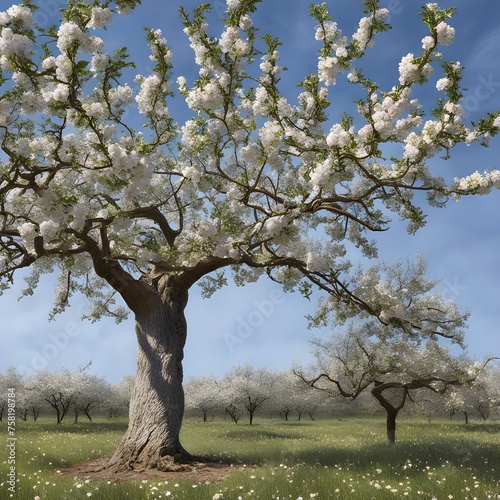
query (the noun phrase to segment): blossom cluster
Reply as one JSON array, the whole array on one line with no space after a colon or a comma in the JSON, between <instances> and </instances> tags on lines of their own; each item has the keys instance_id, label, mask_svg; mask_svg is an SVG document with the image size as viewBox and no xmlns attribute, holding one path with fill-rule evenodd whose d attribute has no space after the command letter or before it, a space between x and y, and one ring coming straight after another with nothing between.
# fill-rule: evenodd
<instances>
[{"instance_id":1,"label":"blossom cluster","mask_svg":"<svg viewBox=\"0 0 500 500\"><path fill-rule=\"evenodd\" d=\"M98 29L103 28L111 23L113 16L113 14L111 10L107 8L97 7L93 7L91 11L91 17L89 22L87 26L93 29Z\"/></svg>"},{"instance_id":2,"label":"blossom cluster","mask_svg":"<svg viewBox=\"0 0 500 500\"><path fill-rule=\"evenodd\" d=\"M31 40L24 34L15 33L10 27L2 27L0 35L0 64L7 69L12 68L7 60L8 56L15 55L19 57L26 57L30 55L32 44Z\"/></svg>"},{"instance_id":3,"label":"blossom cluster","mask_svg":"<svg viewBox=\"0 0 500 500\"><path fill-rule=\"evenodd\" d=\"M23 29L31 29L33 26L33 16L31 10L27 8L20 5L13 5L5 11L0 13L0 27L5 27L12 23L19 23Z\"/></svg>"},{"instance_id":4,"label":"blossom cluster","mask_svg":"<svg viewBox=\"0 0 500 500\"><path fill-rule=\"evenodd\" d=\"M139 112L142 114L153 114L159 117L168 116L169 112L166 103L159 99L158 98L158 94L170 91L170 87L169 84L164 82L158 74L154 73L146 77L139 75L136 78L136 82L140 82L141 88L135 98L137 103Z\"/></svg>"},{"instance_id":5,"label":"blossom cluster","mask_svg":"<svg viewBox=\"0 0 500 500\"><path fill-rule=\"evenodd\" d=\"M94 37L87 34L74 22L71 21L61 24L57 33L57 46L62 53L65 53L76 48L84 51L85 52L94 53L98 51L102 48L104 41L99 37Z\"/></svg>"}]
</instances>

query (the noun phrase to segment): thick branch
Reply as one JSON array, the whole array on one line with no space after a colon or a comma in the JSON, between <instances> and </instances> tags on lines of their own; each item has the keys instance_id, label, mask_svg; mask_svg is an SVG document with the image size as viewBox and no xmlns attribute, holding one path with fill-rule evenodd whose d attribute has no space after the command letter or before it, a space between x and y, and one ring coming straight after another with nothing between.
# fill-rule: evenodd
<instances>
[{"instance_id":1,"label":"thick branch","mask_svg":"<svg viewBox=\"0 0 500 500\"><path fill-rule=\"evenodd\" d=\"M132 218L142 218L151 220L157 223L166 239L166 240L170 247L174 246L176 237L180 234L180 230L173 230L165 217L157 207L150 206L152 207L140 207L130 211L126 214Z\"/></svg>"}]
</instances>

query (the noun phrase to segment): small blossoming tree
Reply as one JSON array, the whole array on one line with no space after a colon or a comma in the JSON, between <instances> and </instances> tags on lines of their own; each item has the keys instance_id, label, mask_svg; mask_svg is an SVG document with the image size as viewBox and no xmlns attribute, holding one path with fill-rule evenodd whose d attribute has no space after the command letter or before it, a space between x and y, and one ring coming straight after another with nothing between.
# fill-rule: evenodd
<instances>
[{"instance_id":1,"label":"small blossoming tree","mask_svg":"<svg viewBox=\"0 0 500 500\"><path fill-rule=\"evenodd\" d=\"M492 358L480 363L468 359L465 353L457 355L452 352L449 346L444 346L432 339L412 338L407 335L394 324L384 325L379 322L370 320L350 325L346 332L342 334L334 332L328 340L315 339L312 343L316 362L308 374L302 370L294 372L311 387L325 392L334 397L339 395L350 400L355 400L368 390L386 412L386 430L389 443L394 444L396 437L396 421L399 413L408 402L418 400L423 392L444 396L441 400L441 408L445 408L450 395L459 394L454 389L471 387L483 372Z\"/></svg>"},{"instance_id":2,"label":"small blossoming tree","mask_svg":"<svg viewBox=\"0 0 500 500\"><path fill-rule=\"evenodd\" d=\"M107 52L103 38L115 15L131 13L140 0L68 0L59 26L46 29L33 23L37 1L27 0L0 13L0 141L0 263L1 291L7 289L19 269L31 268L26 294L33 292L42 273L60 272L54 313L64 310L75 292L87 295L92 303L91 320L107 315L123 318L127 309L134 313L138 346L137 373L131 402L129 429L109 465L113 470L160 466L171 457L188 456L178 439L183 414L182 359L187 330L184 315L190 287L199 282L207 296L225 284L227 269L239 285L263 275L309 296L314 286L329 294L321 313L336 310L341 319L364 313L384 324L396 322L410 335L448 335L450 324L428 299L419 302L419 308L404 302L403 286L393 291L381 286L372 294L359 272L354 283L346 253L354 245L370 258L376 256L376 248L368 239L369 233L388 229L390 211L409 221L410 232L425 224L422 210L413 199L414 192L427 192L429 204L441 206L452 195L482 194L500 185L500 172L474 173L449 185L431 170L426 160L461 143L483 142L498 132L500 117L493 113L470 128L462 121L461 65L441 59L438 48L453 41L454 30L447 22L454 12L428 3L422 12L429 31L420 54L404 55L399 66L399 79L393 87L382 89L356 66L379 33L388 30L387 11L375 0L364 0L365 14L353 36L343 34L324 5L311 6L319 49L318 71L304 77L298 97L288 99L281 90L280 42L268 34L261 38L251 20L259 0L228 0L223 33L212 37L206 22L207 4L181 16L200 76L192 83L179 77L177 87L192 113L176 123L168 105L177 94L171 81L172 54L160 30L147 30L153 69L128 84L123 79L133 66L125 49ZM328 118L329 92L342 73L362 95L356 111L335 124ZM432 71L440 65L443 73L437 84L443 95L430 114L412 96L412 87L431 82ZM365 282L371 284L378 274L372 270ZM117 306L114 296L120 295L126 307ZM390 160L384 159L388 144L393 152Z\"/></svg>"}]
</instances>

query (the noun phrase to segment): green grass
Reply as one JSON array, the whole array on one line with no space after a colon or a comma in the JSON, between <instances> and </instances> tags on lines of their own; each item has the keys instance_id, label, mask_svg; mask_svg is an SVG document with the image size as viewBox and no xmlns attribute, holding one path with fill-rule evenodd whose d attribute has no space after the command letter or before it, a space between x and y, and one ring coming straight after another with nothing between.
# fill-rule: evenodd
<instances>
[{"instance_id":1,"label":"green grass","mask_svg":"<svg viewBox=\"0 0 500 500\"><path fill-rule=\"evenodd\" d=\"M379 418L353 418L295 422L286 422L276 419L257 419L252 427L245 423L234 424L220 420L206 423L188 418L184 424L182 440L186 448L194 454L211 455L235 464L231 476L224 481L199 484L191 482L139 481L124 483L86 482L73 478L61 477L57 471L63 467L90 459L111 455L125 430L127 422L101 419L95 422L74 424L66 422L59 426L47 420L36 422L18 422L16 451L17 489L12 498L31 500L37 495L43 500L88 499L161 498L195 500L211 500L216 493L223 493L223 499L316 499L344 498L365 500L378 499L500 499L500 424L495 422L464 424L460 422L438 421L429 423L418 419L401 419L398 425L397 444L391 448L386 442L384 420ZM0 490L0 499L9 499L6 478L6 448L2 446ZM6 433L2 430L2 439L6 440Z\"/></svg>"}]
</instances>

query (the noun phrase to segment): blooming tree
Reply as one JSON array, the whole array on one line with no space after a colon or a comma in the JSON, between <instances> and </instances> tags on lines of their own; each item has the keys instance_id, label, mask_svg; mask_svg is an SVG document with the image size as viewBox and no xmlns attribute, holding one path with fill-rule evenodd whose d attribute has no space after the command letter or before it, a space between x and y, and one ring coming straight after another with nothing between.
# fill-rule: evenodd
<instances>
[{"instance_id":1,"label":"blooming tree","mask_svg":"<svg viewBox=\"0 0 500 500\"><path fill-rule=\"evenodd\" d=\"M210 416L213 416L216 411L221 409L224 410L223 405L221 400L222 382L217 380L215 377L201 376L190 381L184 386L186 408L202 415L203 422L207 422Z\"/></svg>"},{"instance_id":2,"label":"blooming tree","mask_svg":"<svg viewBox=\"0 0 500 500\"><path fill-rule=\"evenodd\" d=\"M32 294L42 273L59 272L54 313L64 309L76 291L89 297L93 307L88 316L94 320L109 314L121 320L129 309L135 317L138 346L137 373L130 408L130 427L108 466L114 470L155 466L186 453L179 440L184 404L182 384L182 359L187 330L184 315L190 287L199 282L207 296L226 283L228 269L238 285L265 275L308 296L314 286L329 294L322 313L338 309L341 318L366 313L386 325L395 322L414 335L439 335L448 332L432 313L401 303L405 292L379 287L374 294L361 285L354 288L346 252L355 245L368 258L378 253L368 234L389 228L391 211L407 221L411 232L424 225L424 214L412 195L426 192L430 205L443 206L449 197L484 193L500 185L499 172L473 173L448 184L427 163L435 155L449 152L457 143L483 143L498 132L500 118L497 112L468 127L462 119L461 65L441 57L439 47L452 43L455 31L448 23L454 9L440 9L434 2L423 7L423 20L429 29L419 54L407 54L400 61L398 82L384 90L362 71L361 60L379 33L388 30L387 11L375 0L364 0L365 14L353 36L342 32L324 4L311 7L319 49L317 71L303 77L297 97L282 93L279 40L269 35L259 37L251 19L259 0L228 0L221 36L211 36L206 20L207 4L189 14L181 8L181 17L199 75L193 83L179 76L177 94L172 81L172 53L160 30L147 29L151 71L125 82L133 66L124 48L109 53L104 42L115 15L131 13L139 0L67 0L59 25L45 29L34 22L37 0L27 0L0 13L0 254L1 292L7 289L20 269L31 268L26 294ZM356 108L337 123L329 117L330 95L337 79L346 77L360 97ZM442 96L433 110L426 110L411 93L414 85L436 84ZM189 116L173 117L170 102L181 95L190 110ZM375 282L378 274L372 271L366 281ZM126 305L115 302L118 294Z\"/></svg>"},{"instance_id":3,"label":"blooming tree","mask_svg":"<svg viewBox=\"0 0 500 500\"><path fill-rule=\"evenodd\" d=\"M117 383L111 385L111 390L109 396L107 397L104 405L104 409L107 414L108 418L116 417L128 414L131 395L134 382L134 377L130 375L126 375Z\"/></svg>"},{"instance_id":4,"label":"blooming tree","mask_svg":"<svg viewBox=\"0 0 500 500\"><path fill-rule=\"evenodd\" d=\"M77 398L77 391L76 374L65 368L58 373L46 371L42 371L38 372L27 380L26 389L38 395L48 406L52 408L56 415L56 422L60 424L73 406Z\"/></svg>"},{"instance_id":5,"label":"blooming tree","mask_svg":"<svg viewBox=\"0 0 500 500\"><path fill-rule=\"evenodd\" d=\"M489 361L483 364L471 361L464 355L454 355L448 346L444 346L432 339L422 342L421 338L415 339L408 336L394 327L381 326L372 321L351 324L345 334L333 334L327 341L317 340L313 341L314 351L317 363L309 376L300 371L296 373L312 387L326 392L333 396L340 395L354 401L368 390L387 414L386 429L389 442L393 444L396 438L396 418L409 400L414 401L424 389L438 395L449 394L453 396L458 393L454 388L466 386L473 383ZM446 401L457 399L449 396ZM444 399L441 406L447 404Z\"/></svg>"},{"instance_id":6,"label":"blooming tree","mask_svg":"<svg viewBox=\"0 0 500 500\"><path fill-rule=\"evenodd\" d=\"M75 412L75 422L77 421L80 414L85 415L90 422L92 418L91 412L93 413L102 408L111 395L111 385L102 377L84 372L78 372L73 375L76 388L76 395L73 404Z\"/></svg>"},{"instance_id":7,"label":"blooming tree","mask_svg":"<svg viewBox=\"0 0 500 500\"><path fill-rule=\"evenodd\" d=\"M1 393L0 398L0 422L2 422L4 414L7 414L8 402L8 396L9 389L14 389L16 393L16 397L23 398L23 391L24 377L15 367L9 366L5 373L0 372L0 389Z\"/></svg>"},{"instance_id":8,"label":"blooming tree","mask_svg":"<svg viewBox=\"0 0 500 500\"><path fill-rule=\"evenodd\" d=\"M257 411L261 409L266 402L272 398L273 394L273 388L276 382L276 375L272 372L264 368L255 369L250 365L236 366L224 376L223 387L221 393L227 410L233 420L236 424L240 413L247 412L249 417L249 424L252 425L254 417Z\"/></svg>"},{"instance_id":9,"label":"blooming tree","mask_svg":"<svg viewBox=\"0 0 500 500\"><path fill-rule=\"evenodd\" d=\"M446 397L445 405L451 419L457 411L462 413L467 424L469 421L469 415L474 414L485 420L489 417L492 410L494 411L498 405L498 394L499 390L498 377L498 367L489 362L480 372L473 384L466 386L460 386L453 389ZM488 361L498 361L498 357L490 357Z\"/></svg>"}]
</instances>

